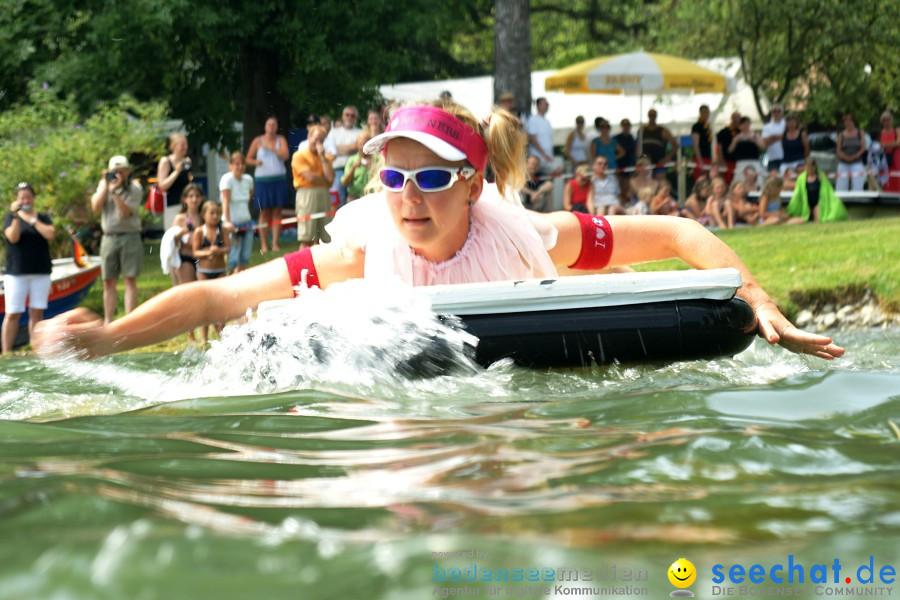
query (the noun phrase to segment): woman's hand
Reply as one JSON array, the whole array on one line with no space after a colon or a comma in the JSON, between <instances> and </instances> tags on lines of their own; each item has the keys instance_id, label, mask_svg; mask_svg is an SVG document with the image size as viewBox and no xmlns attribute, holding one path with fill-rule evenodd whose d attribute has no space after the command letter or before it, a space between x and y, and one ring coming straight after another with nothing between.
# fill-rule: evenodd
<instances>
[{"instance_id":1,"label":"woman's hand","mask_svg":"<svg viewBox=\"0 0 900 600\"><path fill-rule=\"evenodd\" d=\"M41 321L35 325L32 346L41 357L54 357L72 353L81 358L92 358L110 353L111 349L104 333L104 325L101 317L88 309L80 307L48 320Z\"/></svg>"},{"instance_id":2,"label":"woman's hand","mask_svg":"<svg viewBox=\"0 0 900 600\"><path fill-rule=\"evenodd\" d=\"M767 301L756 308L755 312L758 320L758 335L771 344L777 343L783 347L793 352L813 355L823 359L830 360L841 356L845 353L844 349L832 343L832 338L803 331L792 324L778 309L773 302Z\"/></svg>"}]
</instances>

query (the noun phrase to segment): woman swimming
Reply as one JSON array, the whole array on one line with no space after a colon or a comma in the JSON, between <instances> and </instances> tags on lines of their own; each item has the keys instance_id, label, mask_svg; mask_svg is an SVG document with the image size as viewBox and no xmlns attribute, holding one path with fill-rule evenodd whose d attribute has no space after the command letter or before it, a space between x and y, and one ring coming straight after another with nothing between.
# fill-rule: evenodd
<instances>
[{"instance_id":1,"label":"woman swimming","mask_svg":"<svg viewBox=\"0 0 900 600\"><path fill-rule=\"evenodd\" d=\"M845 353L830 338L798 330L785 318L735 253L693 220L661 216L607 217L565 212L542 215L525 211L515 197L524 180L524 142L515 117L499 108L483 123L459 105L447 102L441 106L404 106L393 112L385 132L373 138L364 146L367 153L382 151L386 160L379 174L384 191L360 199L340 209L332 225L332 243L304 249L227 278L178 286L153 298L122 319L104 326L88 309L77 309L44 323L36 333L36 345L43 354L73 350L84 356L97 356L154 343L203 324L236 319L265 300L293 298L296 285L327 287L352 278L396 278L414 286L555 276L570 269L589 271L641 262L678 258L699 269L730 267L740 270L744 285L737 293L755 310L759 335L791 350L830 359ZM497 184L485 183L484 173L490 162Z\"/></svg>"}]
</instances>

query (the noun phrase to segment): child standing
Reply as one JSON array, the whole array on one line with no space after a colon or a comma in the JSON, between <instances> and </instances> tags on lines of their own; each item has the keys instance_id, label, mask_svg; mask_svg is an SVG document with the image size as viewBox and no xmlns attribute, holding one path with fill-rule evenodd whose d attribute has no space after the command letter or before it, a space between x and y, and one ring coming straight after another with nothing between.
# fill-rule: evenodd
<instances>
[{"instance_id":1,"label":"child standing","mask_svg":"<svg viewBox=\"0 0 900 600\"><path fill-rule=\"evenodd\" d=\"M254 192L254 185L253 178L244 172L246 168L244 156L241 152L233 152L230 157L229 170L220 180L219 187L221 195L223 223L227 229L230 225L234 227L231 249L228 259L228 268L234 272L238 272L248 267L253 245L254 237L254 222L252 221L249 204Z\"/></svg>"},{"instance_id":2,"label":"child standing","mask_svg":"<svg viewBox=\"0 0 900 600\"><path fill-rule=\"evenodd\" d=\"M215 201L206 200L201 207L201 216L204 224L193 232L192 244L194 257L197 261L197 279L201 281L220 277L226 274L226 257L229 253L231 244L229 236L223 234L221 223L221 209ZM202 335L202 343L206 343L208 339L208 327L204 326L201 331ZM220 333L224 323L215 323L216 330Z\"/></svg>"}]
</instances>

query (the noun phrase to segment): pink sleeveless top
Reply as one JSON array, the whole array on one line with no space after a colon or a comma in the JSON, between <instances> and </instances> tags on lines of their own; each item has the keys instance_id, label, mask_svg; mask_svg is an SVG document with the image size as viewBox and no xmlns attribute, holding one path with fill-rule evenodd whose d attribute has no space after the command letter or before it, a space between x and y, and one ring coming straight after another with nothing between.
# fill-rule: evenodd
<instances>
[{"instance_id":1,"label":"pink sleeveless top","mask_svg":"<svg viewBox=\"0 0 900 600\"><path fill-rule=\"evenodd\" d=\"M409 284L417 286L554 277L558 275L547 250L556 244L557 233L554 227L539 216L525 210L517 200L501 198L495 185L486 183L482 195L472 208L468 238L457 254L444 262L433 263L415 253L402 238L394 225L383 193L371 194L342 207L326 228L332 238L331 246L359 248L365 249L365 278L397 278Z\"/></svg>"}]
</instances>

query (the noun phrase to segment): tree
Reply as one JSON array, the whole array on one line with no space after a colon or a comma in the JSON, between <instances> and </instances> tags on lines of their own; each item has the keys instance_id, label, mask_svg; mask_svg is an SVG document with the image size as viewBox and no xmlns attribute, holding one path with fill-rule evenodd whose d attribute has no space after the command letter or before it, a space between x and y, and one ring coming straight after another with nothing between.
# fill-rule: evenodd
<instances>
[{"instance_id":1,"label":"tree","mask_svg":"<svg viewBox=\"0 0 900 600\"><path fill-rule=\"evenodd\" d=\"M531 99L531 36L529 0L495 0L495 58L494 97L495 101L503 92L512 92L516 99L516 113L524 112L530 114Z\"/></svg>"},{"instance_id":2,"label":"tree","mask_svg":"<svg viewBox=\"0 0 900 600\"><path fill-rule=\"evenodd\" d=\"M101 173L112 155L123 154L133 160L142 155L154 155L158 147L166 108L160 103L140 103L129 97L121 97L116 102L97 105L93 114L87 119L80 119L76 102L71 99L59 99L53 91L32 83L26 90L26 101L0 113L0 189L7 195L19 181L28 181L35 189L40 210L51 213L58 223L69 224L91 219L87 199L96 187ZM59 228L59 238L65 238L64 228ZM148 165L134 165L139 168Z\"/></svg>"},{"instance_id":3,"label":"tree","mask_svg":"<svg viewBox=\"0 0 900 600\"><path fill-rule=\"evenodd\" d=\"M807 119L835 126L842 111L852 110L865 121L871 120L900 93L900 59L896 51L900 36L896 27L882 27L884 3L879 0L860 0L851 6L839 0L797 0L787 3L771 0L732 0L717 3L706 0L669 0L673 26L673 37L667 42L672 49L696 56L722 55L739 57L742 75L751 87L759 112L765 116L773 102L782 102L803 110Z\"/></svg>"},{"instance_id":4,"label":"tree","mask_svg":"<svg viewBox=\"0 0 900 600\"><path fill-rule=\"evenodd\" d=\"M377 101L377 85L403 80L411 75L447 73L459 65L447 50L452 37L471 17L470 6L484 0L442 1L410 0L401 9L386 0L361 0L353 4L307 0L258 0L252 3L223 3L212 0L14 0L0 18L0 38L13 50L0 60L0 109L8 107L23 94L28 81L48 82L54 92L75 97L81 114L88 115L98 103L129 93L141 100L159 99L168 101L172 117L183 120L193 143L235 147L240 134L233 125L243 120L245 146L259 132L268 113L280 116L283 128L307 113L336 113L344 103L370 105Z\"/></svg>"}]
</instances>

